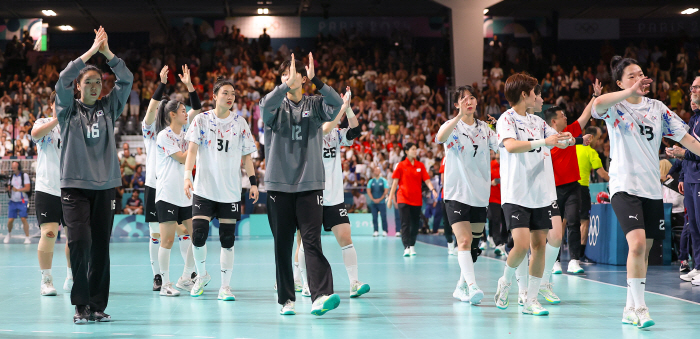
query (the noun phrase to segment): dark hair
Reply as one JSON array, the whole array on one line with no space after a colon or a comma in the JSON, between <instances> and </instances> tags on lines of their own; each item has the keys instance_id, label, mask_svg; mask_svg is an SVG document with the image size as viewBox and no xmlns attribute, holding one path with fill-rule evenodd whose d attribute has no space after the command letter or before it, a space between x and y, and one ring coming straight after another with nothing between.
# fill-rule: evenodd
<instances>
[{"instance_id":1,"label":"dark hair","mask_svg":"<svg viewBox=\"0 0 700 339\"><path fill-rule=\"evenodd\" d=\"M595 135L599 132L603 133L602 132L600 128L596 126L590 126L585 129L585 134L588 134Z\"/></svg>"},{"instance_id":2,"label":"dark hair","mask_svg":"<svg viewBox=\"0 0 700 339\"><path fill-rule=\"evenodd\" d=\"M238 97L238 93L235 89L235 85L234 84L231 80L226 78L222 76L219 76L216 81L213 88L213 93L217 95L219 91L222 87L226 85L230 85L234 90L234 94L237 98Z\"/></svg>"},{"instance_id":3,"label":"dark hair","mask_svg":"<svg viewBox=\"0 0 700 339\"><path fill-rule=\"evenodd\" d=\"M413 142L409 142L405 144L403 148L404 152L404 157L403 155L402 161L406 159L407 157L407 153L409 149L415 146L418 147Z\"/></svg>"},{"instance_id":4,"label":"dark hair","mask_svg":"<svg viewBox=\"0 0 700 339\"><path fill-rule=\"evenodd\" d=\"M523 72L524 73L517 73L508 77L505 84L505 96L510 105L513 106L520 102L521 93L525 92L529 95L530 91L532 91L538 84L538 80L528 74Z\"/></svg>"},{"instance_id":5,"label":"dark hair","mask_svg":"<svg viewBox=\"0 0 700 339\"><path fill-rule=\"evenodd\" d=\"M454 101L459 104L459 101L463 96L465 92L469 92L473 97L475 94L474 88L470 85L464 85L466 86L462 86L458 87L455 93Z\"/></svg>"},{"instance_id":6,"label":"dark hair","mask_svg":"<svg viewBox=\"0 0 700 339\"><path fill-rule=\"evenodd\" d=\"M628 66L634 64L638 65L637 60L630 58L624 58L616 54L611 60L611 73L613 82L617 87L617 81L621 80L623 75L624 69Z\"/></svg>"},{"instance_id":7,"label":"dark hair","mask_svg":"<svg viewBox=\"0 0 700 339\"><path fill-rule=\"evenodd\" d=\"M77 79L77 83L81 83L80 82L87 72L92 71L93 71L97 72L100 76L101 79L103 75L103 73L100 69L93 65L88 65L80 71L78 76Z\"/></svg>"},{"instance_id":8,"label":"dark hair","mask_svg":"<svg viewBox=\"0 0 700 339\"><path fill-rule=\"evenodd\" d=\"M171 119L169 113L172 112L177 112L178 108L181 103L176 100L169 100L165 99L160 102L157 110L156 123L156 135L161 131L170 125Z\"/></svg>"},{"instance_id":9,"label":"dark hair","mask_svg":"<svg viewBox=\"0 0 700 339\"><path fill-rule=\"evenodd\" d=\"M52 91L49 98L49 105L53 104L55 101L56 96L56 92L54 91Z\"/></svg>"},{"instance_id":10,"label":"dark hair","mask_svg":"<svg viewBox=\"0 0 700 339\"><path fill-rule=\"evenodd\" d=\"M539 84L534 87L534 91L535 95L540 95L542 93L542 89L541 84L540 86Z\"/></svg>"},{"instance_id":11,"label":"dark hair","mask_svg":"<svg viewBox=\"0 0 700 339\"><path fill-rule=\"evenodd\" d=\"M551 123L551 120L557 117L557 112L562 111L564 110L561 107L557 106L553 106L544 111L545 121L548 125Z\"/></svg>"},{"instance_id":12,"label":"dark hair","mask_svg":"<svg viewBox=\"0 0 700 339\"><path fill-rule=\"evenodd\" d=\"M302 77L307 77L307 75L305 67L303 63L299 60L295 59L295 64L296 72L302 75ZM279 66L278 71L280 75L280 76L289 68L291 64L291 60L286 60Z\"/></svg>"}]
</instances>

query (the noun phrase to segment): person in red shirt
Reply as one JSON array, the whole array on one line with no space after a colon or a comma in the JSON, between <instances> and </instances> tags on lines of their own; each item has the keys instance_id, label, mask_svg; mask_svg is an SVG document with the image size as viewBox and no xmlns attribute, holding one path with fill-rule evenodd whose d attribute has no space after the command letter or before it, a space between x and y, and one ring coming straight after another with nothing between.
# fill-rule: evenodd
<instances>
[{"instance_id":1,"label":"person in red shirt","mask_svg":"<svg viewBox=\"0 0 700 339\"><path fill-rule=\"evenodd\" d=\"M404 148L405 156L403 160L398 164L392 175L393 181L387 204L388 209L392 208L392 203L394 199L394 193L398 191L397 201L398 207L401 217L401 231L402 241L405 249L404 253L404 257L417 255L414 247L416 241L420 219L422 203L422 182L424 182L433 194L433 198L437 198L437 193L430 180L430 178L424 165L416 159L417 151L417 146L409 141Z\"/></svg>"},{"instance_id":2,"label":"person in red shirt","mask_svg":"<svg viewBox=\"0 0 700 339\"><path fill-rule=\"evenodd\" d=\"M505 246L508 240L508 230L505 224L505 220L501 206L500 164L500 158L498 154L492 151L491 152L491 182L489 204L487 212L487 218L489 222L489 231L496 245L495 252L496 255L502 255L506 253Z\"/></svg>"},{"instance_id":3,"label":"person in red shirt","mask_svg":"<svg viewBox=\"0 0 700 339\"><path fill-rule=\"evenodd\" d=\"M553 148L551 152L557 195L557 203L559 207L561 216L566 220L566 228L568 232L568 238L570 261L567 269L567 273L580 274L584 272L579 263L580 256L581 239L580 226L580 208L581 204L580 189L580 173L578 165L578 160L575 147L562 148ZM563 109L555 106L545 110L545 121L553 128L559 132L570 132L577 140L577 144L581 143L586 144L585 140L590 141L590 135L580 138L583 130L590 119L593 100L601 93L600 84L597 80L594 87L595 93L591 101L584 110L581 116L571 124L567 126L567 118ZM553 273L561 274L561 265L558 257L553 269ZM561 226L561 232L550 232L560 234L564 233L564 226ZM556 243L556 240L549 242Z\"/></svg>"}]
</instances>

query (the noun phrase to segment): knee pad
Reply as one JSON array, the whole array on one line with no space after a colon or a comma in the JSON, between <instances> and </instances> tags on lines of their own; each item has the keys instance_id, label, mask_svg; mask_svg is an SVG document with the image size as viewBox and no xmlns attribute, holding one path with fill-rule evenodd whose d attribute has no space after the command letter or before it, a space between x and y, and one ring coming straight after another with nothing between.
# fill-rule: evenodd
<instances>
[{"instance_id":1,"label":"knee pad","mask_svg":"<svg viewBox=\"0 0 700 339\"><path fill-rule=\"evenodd\" d=\"M48 225L44 225L41 229L41 236L38 248L39 251L44 252L54 252L54 247L58 231L58 224L50 224Z\"/></svg>"},{"instance_id":2,"label":"knee pad","mask_svg":"<svg viewBox=\"0 0 700 339\"><path fill-rule=\"evenodd\" d=\"M474 262L476 262L478 257L482 252L482 251L479 247L479 245L480 239L483 233L472 233L473 239L472 238L471 249L471 253L473 261Z\"/></svg>"},{"instance_id":3,"label":"knee pad","mask_svg":"<svg viewBox=\"0 0 700 339\"><path fill-rule=\"evenodd\" d=\"M192 244L196 247L200 247L204 246L208 237L209 229L209 222L205 219L193 219L192 223L193 225Z\"/></svg>"},{"instance_id":4,"label":"knee pad","mask_svg":"<svg viewBox=\"0 0 700 339\"><path fill-rule=\"evenodd\" d=\"M234 246L235 238L235 224L228 224L220 223L219 232L220 236L221 248L230 248Z\"/></svg>"}]
</instances>

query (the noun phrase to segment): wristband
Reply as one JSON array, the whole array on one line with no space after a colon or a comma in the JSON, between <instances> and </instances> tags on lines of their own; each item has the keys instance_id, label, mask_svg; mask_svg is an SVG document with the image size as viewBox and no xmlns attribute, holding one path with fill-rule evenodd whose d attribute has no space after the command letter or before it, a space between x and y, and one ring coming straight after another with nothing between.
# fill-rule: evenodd
<instances>
[{"instance_id":1,"label":"wristband","mask_svg":"<svg viewBox=\"0 0 700 339\"><path fill-rule=\"evenodd\" d=\"M184 180L191 180L189 181L193 182L193 178L192 173L191 171L186 171Z\"/></svg>"},{"instance_id":2,"label":"wristband","mask_svg":"<svg viewBox=\"0 0 700 339\"><path fill-rule=\"evenodd\" d=\"M354 118L356 116L353 110L349 107L347 107L346 112L347 117L350 118Z\"/></svg>"},{"instance_id":3,"label":"wristband","mask_svg":"<svg viewBox=\"0 0 700 339\"><path fill-rule=\"evenodd\" d=\"M324 86L324 83L317 77L313 77L315 78L311 79L312 84L314 84L318 91L319 90Z\"/></svg>"},{"instance_id":4,"label":"wristband","mask_svg":"<svg viewBox=\"0 0 700 339\"><path fill-rule=\"evenodd\" d=\"M254 176L249 176L249 180L251 184L251 186L257 186L257 180L256 176L252 175Z\"/></svg>"},{"instance_id":5,"label":"wristband","mask_svg":"<svg viewBox=\"0 0 700 339\"><path fill-rule=\"evenodd\" d=\"M153 95L152 100L161 101L162 99L163 94L165 90L166 85L161 82L159 82L159 84Z\"/></svg>"},{"instance_id":6,"label":"wristband","mask_svg":"<svg viewBox=\"0 0 700 339\"><path fill-rule=\"evenodd\" d=\"M583 145L584 141L583 137L579 137L575 138L575 145Z\"/></svg>"},{"instance_id":7,"label":"wristband","mask_svg":"<svg viewBox=\"0 0 700 339\"><path fill-rule=\"evenodd\" d=\"M531 145L531 150L534 150L544 146L546 146L546 144L545 139L538 139L540 140L536 140L530 141Z\"/></svg>"},{"instance_id":8,"label":"wristband","mask_svg":"<svg viewBox=\"0 0 700 339\"><path fill-rule=\"evenodd\" d=\"M192 91L194 92L189 92L190 106L191 106L193 110L201 110L202 106L200 100L196 91Z\"/></svg>"}]
</instances>

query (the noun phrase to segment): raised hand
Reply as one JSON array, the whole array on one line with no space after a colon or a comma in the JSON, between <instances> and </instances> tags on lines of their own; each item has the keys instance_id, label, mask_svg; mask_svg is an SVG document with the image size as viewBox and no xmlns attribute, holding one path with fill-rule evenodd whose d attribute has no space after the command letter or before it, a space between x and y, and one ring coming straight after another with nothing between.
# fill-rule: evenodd
<instances>
[{"instance_id":1,"label":"raised hand","mask_svg":"<svg viewBox=\"0 0 700 339\"><path fill-rule=\"evenodd\" d=\"M103 29L100 26L100 30L95 30L96 36L94 41L93 44L89 50L90 56L94 55L95 54L100 51L103 44L107 39L107 36Z\"/></svg>"},{"instance_id":2,"label":"raised hand","mask_svg":"<svg viewBox=\"0 0 700 339\"><path fill-rule=\"evenodd\" d=\"M602 86L601 82L597 79L596 78L594 85L593 84L594 90L594 92L596 96L600 96L602 93Z\"/></svg>"},{"instance_id":3,"label":"raised hand","mask_svg":"<svg viewBox=\"0 0 700 339\"><path fill-rule=\"evenodd\" d=\"M295 88L299 87L301 79L298 79L298 73L296 72L295 59L294 55L292 52L291 58L291 62L289 67L288 76L286 83L289 88Z\"/></svg>"},{"instance_id":4,"label":"raised hand","mask_svg":"<svg viewBox=\"0 0 700 339\"><path fill-rule=\"evenodd\" d=\"M487 114L487 120L488 120L490 124L495 125L497 124L497 120L493 117L492 116Z\"/></svg>"},{"instance_id":5,"label":"raised hand","mask_svg":"<svg viewBox=\"0 0 700 339\"><path fill-rule=\"evenodd\" d=\"M646 95L649 91L650 85L653 81L653 80L647 77L644 77L637 81L630 89L633 93L633 97L634 96L640 97Z\"/></svg>"},{"instance_id":6,"label":"raised hand","mask_svg":"<svg viewBox=\"0 0 700 339\"><path fill-rule=\"evenodd\" d=\"M585 146L589 146L591 142L592 136L591 134L587 134L583 136L583 145Z\"/></svg>"},{"instance_id":7,"label":"raised hand","mask_svg":"<svg viewBox=\"0 0 700 339\"><path fill-rule=\"evenodd\" d=\"M351 95L351 90L350 86L347 86L346 88L346 92L343 97L343 100L345 105L349 105L349 102L350 104L352 93Z\"/></svg>"},{"instance_id":8,"label":"raised hand","mask_svg":"<svg viewBox=\"0 0 700 339\"><path fill-rule=\"evenodd\" d=\"M309 81L314 78L315 75L314 66L313 56L311 52L309 54L309 65L305 67L307 73L307 77L309 80Z\"/></svg>"},{"instance_id":9,"label":"raised hand","mask_svg":"<svg viewBox=\"0 0 700 339\"><path fill-rule=\"evenodd\" d=\"M167 65L163 66L163 67L160 72L160 77L161 83L166 84L167 84L168 73L168 69L169 70Z\"/></svg>"},{"instance_id":10,"label":"raised hand","mask_svg":"<svg viewBox=\"0 0 700 339\"><path fill-rule=\"evenodd\" d=\"M178 74L178 75L182 83L185 84L189 92L193 92L194 90L191 79L190 71L187 65L183 65L182 68L183 74Z\"/></svg>"},{"instance_id":11,"label":"raised hand","mask_svg":"<svg viewBox=\"0 0 700 339\"><path fill-rule=\"evenodd\" d=\"M102 54L109 59L110 59L114 56L112 52L110 50L108 44L108 38L107 34L102 26L100 26L99 30L94 30L96 34L102 33L104 37L104 39L101 44L98 51Z\"/></svg>"}]
</instances>

